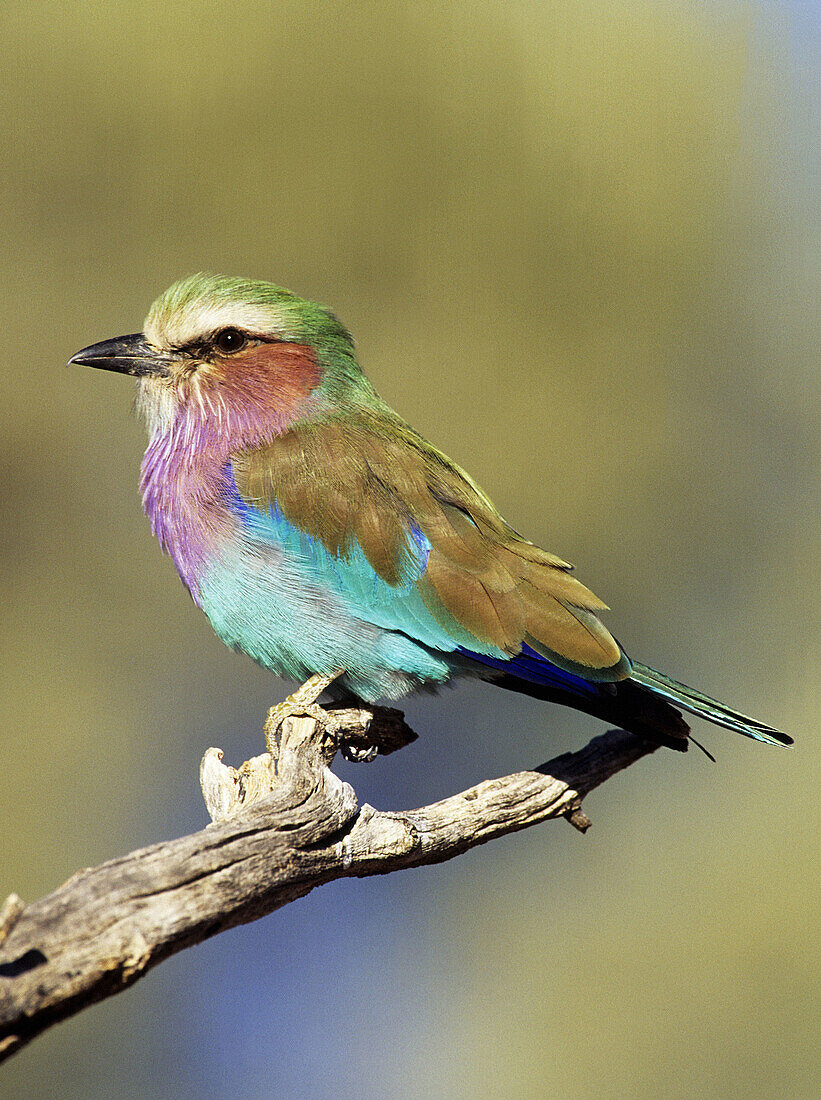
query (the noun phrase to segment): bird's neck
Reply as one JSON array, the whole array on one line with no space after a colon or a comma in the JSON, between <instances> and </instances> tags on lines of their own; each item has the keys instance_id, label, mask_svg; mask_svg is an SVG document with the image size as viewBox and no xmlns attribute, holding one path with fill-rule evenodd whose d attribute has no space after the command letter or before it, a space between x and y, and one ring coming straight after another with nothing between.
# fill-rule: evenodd
<instances>
[{"instance_id":1,"label":"bird's neck","mask_svg":"<svg viewBox=\"0 0 821 1100\"><path fill-rule=\"evenodd\" d=\"M311 392L311 379L283 384L269 393L268 376L245 370L244 375L229 380L215 390L199 384L196 375L185 390L173 390L152 379L143 380L138 396L138 406L149 432L149 444L142 463L141 486L144 508L162 548L171 556L184 583L197 601L200 578L219 550L236 533L236 520L228 504L231 492L229 460L231 454L263 444L321 405L321 394Z\"/></svg>"}]
</instances>

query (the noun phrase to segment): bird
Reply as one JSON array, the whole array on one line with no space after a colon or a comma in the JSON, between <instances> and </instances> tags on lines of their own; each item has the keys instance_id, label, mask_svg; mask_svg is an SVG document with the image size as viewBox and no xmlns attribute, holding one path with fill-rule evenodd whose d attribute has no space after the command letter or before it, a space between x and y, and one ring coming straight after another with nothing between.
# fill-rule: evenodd
<instances>
[{"instance_id":1,"label":"bird","mask_svg":"<svg viewBox=\"0 0 821 1100\"><path fill-rule=\"evenodd\" d=\"M608 607L576 578L571 565L514 531L470 475L408 425L381 397L360 367L350 333L329 309L266 281L201 273L178 280L152 304L141 332L95 343L72 356L68 366L85 365L137 378L137 405L149 434L140 477L143 506L154 532L192 597L221 640L279 676L300 682L314 676L334 694L376 704L471 677L584 712L656 743L686 751L692 734L684 712L766 744L790 745L792 738L628 656L600 618Z\"/></svg>"}]
</instances>

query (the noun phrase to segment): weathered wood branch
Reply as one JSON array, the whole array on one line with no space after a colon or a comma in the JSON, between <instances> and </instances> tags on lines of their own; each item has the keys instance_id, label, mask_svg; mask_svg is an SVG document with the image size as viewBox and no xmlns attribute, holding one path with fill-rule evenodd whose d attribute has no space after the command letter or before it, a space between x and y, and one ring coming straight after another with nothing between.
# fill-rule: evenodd
<instances>
[{"instance_id":1,"label":"weathered wood branch","mask_svg":"<svg viewBox=\"0 0 821 1100\"><path fill-rule=\"evenodd\" d=\"M583 832L590 823L580 806L588 792L657 747L629 733L614 730L593 739L582 751L563 755L539 768L488 781L431 805L410 811L382 812L358 803L353 789L333 774L328 766L338 748L360 759L375 751L390 752L415 738L398 712L383 708L319 711L308 702L304 708L312 717L289 716L288 708L272 708L281 735L265 724L271 750L235 770L221 764L221 750L209 749L200 768L203 792L214 823L195 834L139 850L78 873L50 895L28 906L12 894L0 912L0 1060L9 1056L48 1027L91 1004L128 987L164 958L233 926L254 920L336 878L377 874L447 860L476 845L549 818L564 817Z\"/></svg>"}]
</instances>

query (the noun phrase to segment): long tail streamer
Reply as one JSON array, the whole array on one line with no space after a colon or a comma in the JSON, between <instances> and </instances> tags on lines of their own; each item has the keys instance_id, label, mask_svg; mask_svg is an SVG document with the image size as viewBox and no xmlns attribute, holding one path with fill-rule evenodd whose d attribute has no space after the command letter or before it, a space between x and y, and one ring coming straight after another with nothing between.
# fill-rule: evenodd
<instances>
[{"instance_id":1,"label":"long tail streamer","mask_svg":"<svg viewBox=\"0 0 821 1100\"><path fill-rule=\"evenodd\" d=\"M688 712L743 735L765 743L784 746L793 744L792 738L776 729L733 710L719 701L708 696L653 669L633 661L630 678L646 687L655 694L665 698Z\"/></svg>"}]
</instances>

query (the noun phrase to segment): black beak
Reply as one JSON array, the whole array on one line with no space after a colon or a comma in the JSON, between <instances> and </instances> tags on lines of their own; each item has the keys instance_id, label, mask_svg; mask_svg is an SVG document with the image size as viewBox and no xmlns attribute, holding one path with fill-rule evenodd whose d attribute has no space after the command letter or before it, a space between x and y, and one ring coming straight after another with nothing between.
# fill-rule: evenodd
<instances>
[{"instance_id":1,"label":"black beak","mask_svg":"<svg viewBox=\"0 0 821 1100\"><path fill-rule=\"evenodd\" d=\"M85 348L77 353L68 361L68 365L84 365L139 377L150 376L167 376L173 359L160 353L146 342L144 334L136 333L100 342Z\"/></svg>"}]
</instances>

